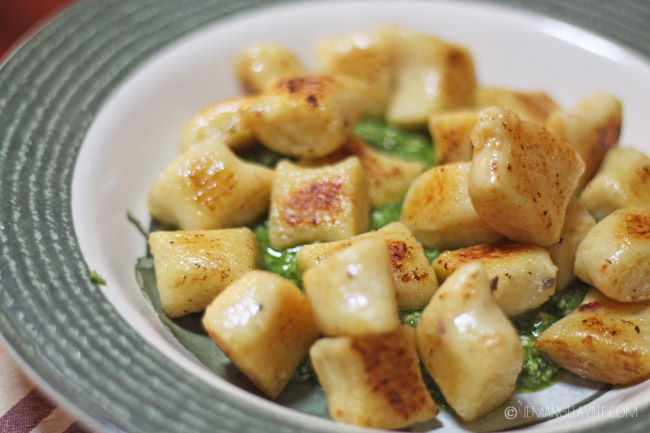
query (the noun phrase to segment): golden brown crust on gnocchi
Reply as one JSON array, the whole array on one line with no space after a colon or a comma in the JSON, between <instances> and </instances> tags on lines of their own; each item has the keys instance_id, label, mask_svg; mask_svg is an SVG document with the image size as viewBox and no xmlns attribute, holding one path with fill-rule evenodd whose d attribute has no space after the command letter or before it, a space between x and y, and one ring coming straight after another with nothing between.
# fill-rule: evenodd
<instances>
[{"instance_id":1,"label":"golden brown crust on gnocchi","mask_svg":"<svg viewBox=\"0 0 650 433\"><path fill-rule=\"evenodd\" d=\"M222 143L212 140L196 144L180 155L160 174L151 187L148 198L148 208L152 216L162 222L187 230L224 228L251 223L267 210L271 188L273 171L264 167L246 162L238 158Z\"/></svg>"},{"instance_id":2,"label":"golden brown crust on gnocchi","mask_svg":"<svg viewBox=\"0 0 650 433\"><path fill-rule=\"evenodd\" d=\"M518 243L510 240L503 240L490 244L479 245L452 251L444 251L433 263L433 267L441 281L445 279L467 263L480 262L486 271L493 297L506 316L512 317L533 309L543 304L555 293L557 269L551 260L549 253L543 248L535 245Z\"/></svg>"},{"instance_id":3,"label":"golden brown crust on gnocchi","mask_svg":"<svg viewBox=\"0 0 650 433\"><path fill-rule=\"evenodd\" d=\"M503 235L514 240L548 246L558 242L563 225L567 206L585 166L576 152L565 142L555 137L543 128L522 120L511 111L496 106L481 111L478 121L471 134L474 149L469 178L469 195L476 211L491 227Z\"/></svg>"},{"instance_id":4,"label":"golden brown crust on gnocchi","mask_svg":"<svg viewBox=\"0 0 650 433\"><path fill-rule=\"evenodd\" d=\"M536 342L536 347L561 366L581 376L602 382L628 385L645 380L650 374L650 306L649 302L635 303L622 303L609 299L593 288L586 297L583 304L573 313L557 322L539 336Z\"/></svg>"},{"instance_id":5,"label":"golden brown crust on gnocchi","mask_svg":"<svg viewBox=\"0 0 650 433\"><path fill-rule=\"evenodd\" d=\"M436 276L425 255L424 250L417 240L402 223L394 222L376 231L362 234L346 240L334 242L305 245L298 252L296 257L299 268L304 272L311 267L317 265L336 252L346 248L353 244L368 238L379 238L384 240L389 253L398 306L403 309L417 309L425 306L438 286Z\"/></svg>"},{"instance_id":6,"label":"golden brown crust on gnocchi","mask_svg":"<svg viewBox=\"0 0 650 433\"><path fill-rule=\"evenodd\" d=\"M234 63L235 71L240 83L246 92L252 94L257 94L261 93L280 78L290 76L298 75L304 73L304 68L299 60L289 51L284 47L280 45L271 43L259 43L251 46L234 58Z\"/></svg>"},{"instance_id":7,"label":"golden brown crust on gnocchi","mask_svg":"<svg viewBox=\"0 0 650 433\"><path fill-rule=\"evenodd\" d=\"M438 411L424 384L417 356L414 329L408 325L401 325L397 330L387 333L353 338L347 337L327 338L317 341L310 350L310 356L320 382L325 390L327 396L330 415L334 420L361 426L384 429L393 429L405 427L414 423L427 420L437 415Z\"/></svg>"},{"instance_id":8,"label":"golden brown crust on gnocchi","mask_svg":"<svg viewBox=\"0 0 650 433\"><path fill-rule=\"evenodd\" d=\"M575 267L575 273L581 279L597 288L605 295L613 299L623 302L631 302L646 301L650 299L650 209L629 208L617 210L598 223L584 238L578 247L576 254Z\"/></svg>"},{"instance_id":9,"label":"golden brown crust on gnocchi","mask_svg":"<svg viewBox=\"0 0 650 433\"><path fill-rule=\"evenodd\" d=\"M470 163L453 163L433 168L424 173L411 184L405 198L401 214L401 220L425 247L443 249L463 247L474 244L493 242L502 237L482 219L474 208L467 191L467 180L470 168Z\"/></svg>"},{"instance_id":10,"label":"golden brown crust on gnocchi","mask_svg":"<svg viewBox=\"0 0 650 433\"><path fill-rule=\"evenodd\" d=\"M260 142L271 149L284 155L300 158L318 158L328 155L340 148L352 134L355 126L365 106L363 95L364 88L363 84L353 79L342 76L337 77L325 75L303 75L281 79L274 84L265 92L257 97L254 104L252 126L255 135Z\"/></svg>"},{"instance_id":11,"label":"golden brown crust on gnocchi","mask_svg":"<svg viewBox=\"0 0 650 433\"><path fill-rule=\"evenodd\" d=\"M287 280L275 274L263 271L251 271L227 287L208 307L202 321L204 327L210 336L229 359L261 390L271 398L276 398L289 381L298 364L307 354L310 346L318 336L318 331L314 323L309 303L297 287Z\"/></svg>"},{"instance_id":12,"label":"golden brown crust on gnocchi","mask_svg":"<svg viewBox=\"0 0 650 433\"><path fill-rule=\"evenodd\" d=\"M316 241L330 241L346 239L367 230L369 210L367 186L361 165L355 156L333 165L314 168L299 166L283 160L277 165L271 200L269 236L272 248L280 250L293 246Z\"/></svg>"},{"instance_id":13,"label":"golden brown crust on gnocchi","mask_svg":"<svg viewBox=\"0 0 650 433\"><path fill-rule=\"evenodd\" d=\"M403 197L410 184L423 170L423 163L406 161L383 154L377 151L358 137L353 136L337 151L326 157L313 160L302 160L301 164L312 166L335 163L351 156L358 157L366 176L368 187L368 193L371 207L376 208L396 201Z\"/></svg>"},{"instance_id":14,"label":"golden brown crust on gnocchi","mask_svg":"<svg viewBox=\"0 0 650 433\"><path fill-rule=\"evenodd\" d=\"M545 93L540 91L528 92L515 91L502 88L489 87L487 88L479 88L477 92L477 103L478 107L483 108L494 106L498 106L513 111L522 119L536 124L542 126L551 113L560 107L550 96Z\"/></svg>"}]
</instances>

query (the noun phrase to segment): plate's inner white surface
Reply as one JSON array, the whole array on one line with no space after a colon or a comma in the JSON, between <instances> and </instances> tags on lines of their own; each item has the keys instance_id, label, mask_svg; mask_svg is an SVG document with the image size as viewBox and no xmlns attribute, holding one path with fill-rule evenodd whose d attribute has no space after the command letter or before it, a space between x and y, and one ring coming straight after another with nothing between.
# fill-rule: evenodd
<instances>
[{"instance_id":1,"label":"plate's inner white surface","mask_svg":"<svg viewBox=\"0 0 650 433\"><path fill-rule=\"evenodd\" d=\"M180 132L185 122L200 108L217 100L241 94L230 65L231 57L253 42L272 41L286 45L300 56L307 65L313 66L311 51L315 41L325 36L344 34L386 24L397 24L466 45L473 52L480 84L526 90L545 90L568 109L581 98L597 92L608 92L620 98L625 106L622 145L634 146L650 154L650 137L646 123L650 116L650 66L639 57L594 35L553 20L521 12L480 4L402 1L398 2L320 2L261 10L216 24L180 40L140 67L116 91L102 109L91 128L81 150L73 181L73 211L75 227L87 263L109 281L104 293L131 326L150 343L178 363L220 389L238 394L263 410L279 412L283 416L301 416L248 394L217 378L187 354L163 326L142 294L134 278L134 262L145 252L145 240L126 219L127 209L147 224L149 219L146 207L147 191L156 175L177 155ZM650 400L649 387L642 384L636 387L609 393L593 404L608 406L625 402L633 406ZM558 420L531 427L531 431L557 431L560 421L563 428L597 422L602 418L586 412L583 416ZM565 385L563 393L551 393L552 389L526 399L552 399L558 407L570 403L573 385ZM302 416L310 425L329 422ZM445 427L454 428L448 416L441 419Z\"/></svg>"}]
</instances>

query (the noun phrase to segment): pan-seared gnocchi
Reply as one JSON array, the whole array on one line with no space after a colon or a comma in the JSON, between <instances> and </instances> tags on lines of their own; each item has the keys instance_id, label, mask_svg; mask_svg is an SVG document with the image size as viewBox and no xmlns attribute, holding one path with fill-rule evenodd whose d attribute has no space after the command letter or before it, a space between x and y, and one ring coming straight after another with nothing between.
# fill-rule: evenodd
<instances>
[{"instance_id":1,"label":"pan-seared gnocchi","mask_svg":"<svg viewBox=\"0 0 650 433\"><path fill-rule=\"evenodd\" d=\"M598 221L615 210L633 207L650 209L650 157L634 149L628 148L613 148L607 153L600 169L596 175L587 185L580 195L580 200Z\"/></svg>"},{"instance_id":2,"label":"pan-seared gnocchi","mask_svg":"<svg viewBox=\"0 0 650 433\"><path fill-rule=\"evenodd\" d=\"M274 249L279 250L316 241L332 241L345 239L366 231L368 227L368 197L366 180L358 158L352 157L336 164L317 168L300 167L287 161L280 162L277 167L273 186L269 216L270 227L269 234L271 245Z\"/></svg>"},{"instance_id":3,"label":"pan-seared gnocchi","mask_svg":"<svg viewBox=\"0 0 650 433\"><path fill-rule=\"evenodd\" d=\"M340 148L352 134L355 125L364 109L363 83L344 76L314 75L306 75L280 79L265 92L257 97L253 112L253 130L257 139L269 148L283 155L300 158L316 158L328 155Z\"/></svg>"},{"instance_id":4,"label":"pan-seared gnocchi","mask_svg":"<svg viewBox=\"0 0 650 433\"><path fill-rule=\"evenodd\" d=\"M274 172L267 168L241 160L224 144L215 140L207 140L191 147L176 158L155 180L149 192L148 201L148 209L153 218L184 230L214 229L240 226L252 223L268 209Z\"/></svg>"},{"instance_id":5,"label":"pan-seared gnocchi","mask_svg":"<svg viewBox=\"0 0 650 433\"><path fill-rule=\"evenodd\" d=\"M249 271L259 267L260 263L260 255L257 240L251 230L247 228L189 231L161 231L150 233L149 244L154 261L157 283L163 311L170 317L174 318L204 310L219 293L240 277Z\"/></svg>"},{"instance_id":6,"label":"pan-seared gnocchi","mask_svg":"<svg viewBox=\"0 0 650 433\"><path fill-rule=\"evenodd\" d=\"M580 101L573 113L566 113L559 109L553 112L546 121L546 127L548 131L563 139L577 151L585 164L585 170L580 179L576 188L577 192L581 191L587 183L596 173L607 151L618 144L622 121L622 104L617 98L606 94L597 94Z\"/></svg>"},{"instance_id":7,"label":"pan-seared gnocchi","mask_svg":"<svg viewBox=\"0 0 650 433\"><path fill-rule=\"evenodd\" d=\"M259 94L266 90L278 80L282 78L296 76L304 74L306 70L298 58L288 50L284 46L272 43L260 43L249 47L234 59L234 68L240 83L246 92L252 94Z\"/></svg>"},{"instance_id":8,"label":"pan-seared gnocchi","mask_svg":"<svg viewBox=\"0 0 650 433\"><path fill-rule=\"evenodd\" d=\"M650 300L650 209L629 208L615 211L597 224L594 228L590 230L580 243L576 252L575 267L575 272L578 277L587 283L595 287L608 297L623 302L634 302Z\"/></svg>"},{"instance_id":9,"label":"pan-seared gnocchi","mask_svg":"<svg viewBox=\"0 0 650 433\"><path fill-rule=\"evenodd\" d=\"M508 89L493 87L478 88L476 99L476 104L480 109L494 106L498 106L516 113L520 119L543 126L553 111L559 108L556 102L547 94L541 91L531 92L514 91Z\"/></svg>"},{"instance_id":10,"label":"pan-seared gnocchi","mask_svg":"<svg viewBox=\"0 0 650 433\"><path fill-rule=\"evenodd\" d=\"M567 143L551 134L542 127L522 120L511 111L498 107L493 107L482 110L471 134L474 151L470 168L468 184L469 197L476 211L489 226L506 237L514 240L548 246L559 242L568 203L584 170L584 164L576 152Z\"/></svg>"},{"instance_id":11,"label":"pan-seared gnocchi","mask_svg":"<svg viewBox=\"0 0 650 433\"><path fill-rule=\"evenodd\" d=\"M473 152L473 146L470 138L471 132L477 121L477 117L481 109L493 106L498 106L510 110L524 120L544 126L545 122L552 113L560 108L545 92L526 92L516 91L500 88L478 88L476 101L473 106L460 109L435 112L430 115L428 122L428 127L436 145L437 155L437 163L441 165L451 162L458 162L471 161Z\"/></svg>"},{"instance_id":12,"label":"pan-seared gnocchi","mask_svg":"<svg viewBox=\"0 0 650 433\"><path fill-rule=\"evenodd\" d=\"M322 41L317 48L317 55L321 69L328 73L351 76L367 84L369 105L368 113L377 116L384 116L389 123L408 128L425 126L429 115L435 111L473 105L476 88L476 78L472 57L466 48L423 34L406 30L391 25L374 31Z\"/></svg>"},{"instance_id":13,"label":"pan-seared gnocchi","mask_svg":"<svg viewBox=\"0 0 650 433\"><path fill-rule=\"evenodd\" d=\"M490 288L494 299L504 313L510 317L515 316L540 306L554 294L557 282L557 268L552 262L548 251L542 247L505 240L490 244L478 245L453 251L445 251L433 262L433 266L440 280L443 281L467 263L479 262L483 265L490 283Z\"/></svg>"},{"instance_id":14,"label":"pan-seared gnocchi","mask_svg":"<svg viewBox=\"0 0 650 433\"><path fill-rule=\"evenodd\" d=\"M269 42L253 45L232 59L243 95L215 102L191 117L181 135L181 154L155 179L147 200L153 221L147 258L138 263L139 280L168 324L181 315L184 326L198 320L209 336L193 339L191 346L206 344L200 356L221 352L268 398L287 401L281 394L290 381L324 388L331 419L364 427L398 429L436 417L439 405L449 407L464 424L502 416L500 407L515 393L539 391L562 377L563 368L590 379L615 384L633 384L650 377L650 348L647 341L650 289L650 158L635 150L618 146L623 114L621 102L612 94L589 95L568 111L545 92L478 86L473 59L466 47L394 26L325 39L316 45L317 70L309 70L289 48Z\"/></svg>"},{"instance_id":15,"label":"pan-seared gnocchi","mask_svg":"<svg viewBox=\"0 0 650 433\"><path fill-rule=\"evenodd\" d=\"M317 265L331 255L352 245L369 238L378 238L384 240L389 254L398 307L402 309L421 309L426 305L438 286L436 276L425 254L424 250L410 231L401 222L394 222L378 230L360 235L341 241L304 245L298 252L296 256L298 266L303 272L312 267Z\"/></svg>"},{"instance_id":16,"label":"pan-seared gnocchi","mask_svg":"<svg viewBox=\"0 0 650 433\"><path fill-rule=\"evenodd\" d=\"M395 31L393 27L386 27L375 30L346 36L325 39L317 43L315 51L319 69L326 74L342 75L352 77L367 84L365 113L375 117L382 117L391 98L395 73L395 66L397 57Z\"/></svg>"},{"instance_id":17,"label":"pan-seared gnocchi","mask_svg":"<svg viewBox=\"0 0 650 433\"><path fill-rule=\"evenodd\" d=\"M428 122L428 127L436 146L437 165L443 165L448 163L472 161L473 147L470 138L470 134L476 122L478 112L474 110L455 110L453 111L435 113L430 116Z\"/></svg>"},{"instance_id":18,"label":"pan-seared gnocchi","mask_svg":"<svg viewBox=\"0 0 650 433\"><path fill-rule=\"evenodd\" d=\"M400 219L425 246L438 249L456 248L483 243L487 243L500 239L501 235L486 223L476 211L468 194L467 180L470 170L470 163L452 163L432 168L416 179L411 185L406 195Z\"/></svg>"},{"instance_id":19,"label":"pan-seared gnocchi","mask_svg":"<svg viewBox=\"0 0 650 433\"><path fill-rule=\"evenodd\" d=\"M492 297L490 283L483 267L478 261L463 266L451 275L440 287L424 310L416 329L418 351L423 364L439 386L445 398L462 419L468 421L475 420L501 405L514 391L516 379L522 367L523 355L517 332Z\"/></svg>"},{"instance_id":20,"label":"pan-seared gnocchi","mask_svg":"<svg viewBox=\"0 0 650 433\"><path fill-rule=\"evenodd\" d=\"M319 334L314 322L308 301L296 286L280 276L265 271L255 270L247 273L230 285L208 306L202 321L206 330L226 356L259 388L271 398L276 398L289 381L293 372Z\"/></svg>"},{"instance_id":21,"label":"pan-seared gnocchi","mask_svg":"<svg viewBox=\"0 0 650 433\"><path fill-rule=\"evenodd\" d=\"M536 346L561 366L579 375L594 380L614 384L631 384L640 382L650 377L650 302L622 303L608 298L593 288L586 296L582 305L574 312L554 324L537 339Z\"/></svg>"},{"instance_id":22,"label":"pan-seared gnocchi","mask_svg":"<svg viewBox=\"0 0 650 433\"><path fill-rule=\"evenodd\" d=\"M233 150L245 149L255 143L255 139L252 127L251 98L241 97L218 102L203 109L192 118L185 128L181 138L180 149L182 153L187 150L193 145L209 139L214 139L223 143Z\"/></svg>"},{"instance_id":23,"label":"pan-seared gnocchi","mask_svg":"<svg viewBox=\"0 0 650 433\"><path fill-rule=\"evenodd\" d=\"M567 288L571 282L575 281L574 266L576 253L578 246L590 230L594 227L596 223L594 219L576 197L572 197L567 208L564 224L558 243L549 247L548 250L553 263L557 266L557 280L556 291L561 291Z\"/></svg>"},{"instance_id":24,"label":"pan-seared gnocchi","mask_svg":"<svg viewBox=\"0 0 650 433\"><path fill-rule=\"evenodd\" d=\"M384 239L374 237L361 240L340 251L334 253L306 271L303 276L305 291L314 312L314 318L321 332L330 336L346 335L350 336L374 334L392 331L399 326L395 288L393 281L391 261Z\"/></svg>"},{"instance_id":25,"label":"pan-seared gnocchi","mask_svg":"<svg viewBox=\"0 0 650 433\"><path fill-rule=\"evenodd\" d=\"M338 151L326 157L313 160L302 160L302 164L310 166L316 166L338 162L350 156L356 156L359 160L364 171L368 186L368 196L370 204L374 209L394 202L403 197L411 182L423 172L423 164L419 162L413 162L391 157L374 149L358 137L354 136L347 141Z\"/></svg>"},{"instance_id":26,"label":"pan-seared gnocchi","mask_svg":"<svg viewBox=\"0 0 650 433\"><path fill-rule=\"evenodd\" d=\"M371 428L394 429L430 419L438 413L437 407L426 389L418 362L414 330L409 325L402 325L393 332L359 337L341 337L319 339L310 350L310 358L318 375L319 380L327 395L330 416L335 420Z\"/></svg>"}]
</instances>

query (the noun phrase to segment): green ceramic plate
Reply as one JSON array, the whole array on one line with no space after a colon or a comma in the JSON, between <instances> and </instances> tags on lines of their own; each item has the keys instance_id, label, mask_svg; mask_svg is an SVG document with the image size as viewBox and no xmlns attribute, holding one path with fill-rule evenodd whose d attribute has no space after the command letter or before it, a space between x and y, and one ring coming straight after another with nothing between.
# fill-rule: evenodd
<instances>
[{"instance_id":1,"label":"green ceramic plate","mask_svg":"<svg viewBox=\"0 0 650 433\"><path fill-rule=\"evenodd\" d=\"M606 91L622 98L625 108L623 143L650 152L650 137L645 123L650 116L650 31L650 10L643 0L614 1L460 2L296 2L187 0L84 1L61 14L33 35L0 69L0 330L5 343L34 380L58 401L97 430L225 432L256 431L361 431L326 420L323 396L317 389L294 387L276 405L248 391L237 372L215 352L189 353L162 323L139 288L133 271L137 258L144 253L144 240L126 218L127 211L146 221L145 197L152 179L176 153L179 132L185 120L201 106L239 92L228 63L232 55L253 41L272 40L289 46L310 62L312 42L321 37L393 22L465 44L473 51L482 84L546 90L566 107L592 92ZM579 412L529 427L533 431L648 431L650 427L650 386L644 385L607 392ZM571 378L535 397L515 397L510 404L519 412L531 403L546 410L510 425L502 419L466 428L485 430L511 427L544 415L553 415L595 393L599 387ZM461 428L449 415L415 429L452 431ZM109 284L101 287L89 281L90 269L97 269Z\"/></svg>"}]
</instances>

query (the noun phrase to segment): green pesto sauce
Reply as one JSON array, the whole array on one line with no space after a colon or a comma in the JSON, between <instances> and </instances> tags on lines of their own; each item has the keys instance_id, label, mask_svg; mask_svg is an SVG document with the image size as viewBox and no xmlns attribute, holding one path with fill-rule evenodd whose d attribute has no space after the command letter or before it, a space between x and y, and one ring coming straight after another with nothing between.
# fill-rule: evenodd
<instances>
[{"instance_id":1,"label":"green pesto sauce","mask_svg":"<svg viewBox=\"0 0 650 433\"><path fill-rule=\"evenodd\" d=\"M372 210L370 217L370 230L376 230L381 228L392 222L399 221L402 207L403 200L400 200L393 203L388 204Z\"/></svg>"},{"instance_id":2,"label":"green pesto sauce","mask_svg":"<svg viewBox=\"0 0 650 433\"><path fill-rule=\"evenodd\" d=\"M246 160L268 167L273 168L277 164L280 159L291 159L261 145L256 145L238 152L238 156Z\"/></svg>"},{"instance_id":3,"label":"green pesto sauce","mask_svg":"<svg viewBox=\"0 0 650 433\"><path fill-rule=\"evenodd\" d=\"M253 229L261 249L261 264L263 269L277 274L289 280L302 289L301 275L296 260L296 254L300 247L295 247L282 251L278 251L271 248L269 240L269 222L266 221L257 225Z\"/></svg>"},{"instance_id":4,"label":"green pesto sauce","mask_svg":"<svg viewBox=\"0 0 650 433\"><path fill-rule=\"evenodd\" d=\"M424 132L420 132L404 131L388 125L382 120L367 118L359 120L354 132L372 146L394 157L409 161L418 161L423 163L426 169L435 165L435 150L430 136Z\"/></svg>"},{"instance_id":5,"label":"green pesto sauce","mask_svg":"<svg viewBox=\"0 0 650 433\"><path fill-rule=\"evenodd\" d=\"M522 370L517 380L517 392L532 392L544 389L556 382L559 378L562 372L561 368L544 355L537 351L535 344L537 337L555 322L574 311L581 303L588 289L584 283L576 283L565 290L555 295L538 309L524 314L513 319L513 324L519 333L524 355L524 360Z\"/></svg>"}]
</instances>

